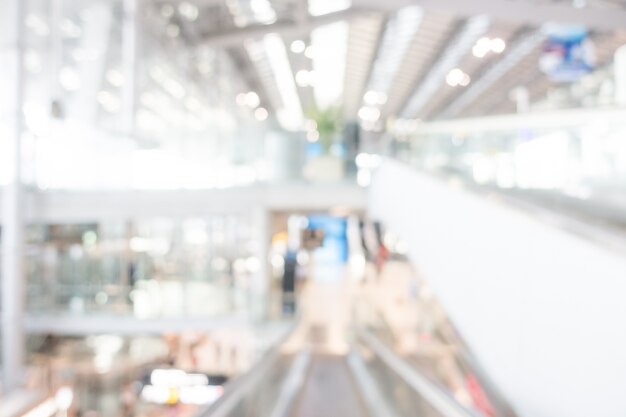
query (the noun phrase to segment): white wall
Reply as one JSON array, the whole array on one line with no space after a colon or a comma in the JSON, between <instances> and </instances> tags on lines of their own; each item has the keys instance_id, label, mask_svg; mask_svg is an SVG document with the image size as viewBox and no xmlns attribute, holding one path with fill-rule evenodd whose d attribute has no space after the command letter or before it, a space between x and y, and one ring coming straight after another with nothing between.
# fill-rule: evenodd
<instances>
[{"instance_id":1,"label":"white wall","mask_svg":"<svg viewBox=\"0 0 626 417\"><path fill-rule=\"evenodd\" d=\"M535 219L528 214L451 186L442 181L425 176L395 162L385 161L374 176L369 197L369 208L372 216L385 222L389 228L409 243L411 259L426 279L483 367L522 417L626 417L626 256Z\"/></svg>"}]
</instances>

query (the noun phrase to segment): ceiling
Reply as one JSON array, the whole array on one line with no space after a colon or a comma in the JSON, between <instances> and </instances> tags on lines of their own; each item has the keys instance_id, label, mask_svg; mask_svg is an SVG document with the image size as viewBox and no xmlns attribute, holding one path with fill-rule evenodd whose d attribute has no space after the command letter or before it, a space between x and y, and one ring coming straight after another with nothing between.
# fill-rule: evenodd
<instances>
[{"instance_id":1,"label":"ceiling","mask_svg":"<svg viewBox=\"0 0 626 417\"><path fill-rule=\"evenodd\" d=\"M351 0L169 0L154 2L154 8L175 5L178 11L170 19L181 27L181 34L192 48L223 48L231 55L250 89L256 91L267 108L278 115L280 123L295 130L303 123L310 108L338 106L347 120L359 120L367 130L382 130L389 120L432 120L511 112L516 110L510 92L519 86L527 86L531 101L539 100L557 86L540 71L538 63L545 36L544 23L555 20L586 25L594 42L598 68L610 64L615 50L626 42L626 0ZM474 52L474 48L481 38L497 39L505 48L487 52L480 59ZM465 85L449 86L445 79L455 67L462 70ZM184 13L190 4L196 11L186 18Z\"/></svg>"}]
</instances>

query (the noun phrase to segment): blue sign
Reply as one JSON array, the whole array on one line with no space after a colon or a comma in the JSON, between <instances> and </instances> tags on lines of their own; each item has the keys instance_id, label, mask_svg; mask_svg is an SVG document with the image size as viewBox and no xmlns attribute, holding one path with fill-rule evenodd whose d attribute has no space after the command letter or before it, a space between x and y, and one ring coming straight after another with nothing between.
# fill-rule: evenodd
<instances>
[{"instance_id":1,"label":"blue sign","mask_svg":"<svg viewBox=\"0 0 626 417\"><path fill-rule=\"evenodd\" d=\"M573 82L579 80L581 76L590 72L594 68L595 62L595 56L592 42L588 38L588 34L585 28L574 26L557 26L549 30L548 38L544 45L539 64L542 71L547 74L552 81L559 82Z\"/></svg>"},{"instance_id":2,"label":"blue sign","mask_svg":"<svg viewBox=\"0 0 626 417\"><path fill-rule=\"evenodd\" d=\"M346 232L347 228L347 222L345 218L335 217L323 215L317 215L308 217L309 223L308 227L311 229L320 229L324 231L324 239L322 247L316 250L316 260L331 263L343 263L347 261L348 257L348 245Z\"/></svg>"}]
</instances>

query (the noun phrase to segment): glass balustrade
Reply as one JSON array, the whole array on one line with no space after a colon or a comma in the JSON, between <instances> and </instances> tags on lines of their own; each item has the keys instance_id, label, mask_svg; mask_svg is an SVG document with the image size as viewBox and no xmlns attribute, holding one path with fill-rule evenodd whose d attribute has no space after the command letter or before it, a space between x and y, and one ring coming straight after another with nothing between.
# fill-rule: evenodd
<instances>
[{"instance_id":1,"label":"glass balustrade","mask_svg":"<svg viewBox=\"0 0 626 417\"><path fill-rule=\"evenodd\" d=\"M270 310L272 301L271 290L265 292L261 276L263 265L258 252L258 230L253 230L251 220L245 216L214 216L206 218L172 219L167 218L71 225L34 225L27 228L27 309L32 315L55 313L82 315L90 313L131 316L142 318L209 317L229 315L257 316Z\"/></svg>"},{"instance_id":2,"label":"glass balustrade","mask_svg":"<svg viewBox=\"0 0 626 417\"><path fill-rule=\"evenodd\" d=\"M460 179L465 183L527 199L558 210L572 210L590 219L605 220L621 228L626 222L622 209L626 203L626 143L622 140L626 132L626 110L615 109L611 110L575 110L424 123L411 134L399 137L393 144L391 151L397 158L424 172Z\"/></svg>"}]
</instances>

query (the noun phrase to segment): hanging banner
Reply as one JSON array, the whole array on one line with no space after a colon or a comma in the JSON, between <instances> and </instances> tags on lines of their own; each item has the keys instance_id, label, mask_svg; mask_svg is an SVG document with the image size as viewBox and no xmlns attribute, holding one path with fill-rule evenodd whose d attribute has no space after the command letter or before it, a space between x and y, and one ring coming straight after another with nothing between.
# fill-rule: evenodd
<instances>
[{"instance_id":1,"label":"hanging banner","mask_svg":"<svg viewBox=\"0 0 626 417\"><path fill-rule=\"evenodd\" d=\"M584 75L590 72L595 67L595 55L592 41L588 37L588 33L586 29L578 26L554 26L548 29L548 38L544 44L542 53L539 64L541 70L548 75L551 80L557 82L574 82L580 79Z\"/></svg>"}]
</instances>

